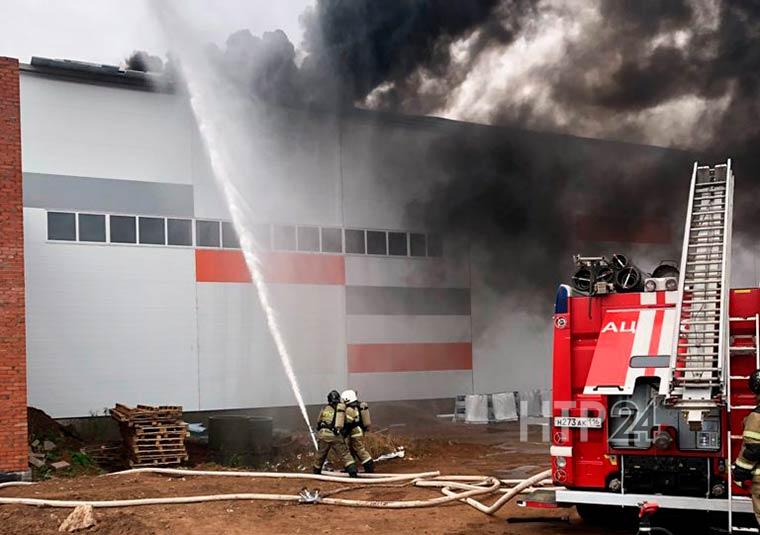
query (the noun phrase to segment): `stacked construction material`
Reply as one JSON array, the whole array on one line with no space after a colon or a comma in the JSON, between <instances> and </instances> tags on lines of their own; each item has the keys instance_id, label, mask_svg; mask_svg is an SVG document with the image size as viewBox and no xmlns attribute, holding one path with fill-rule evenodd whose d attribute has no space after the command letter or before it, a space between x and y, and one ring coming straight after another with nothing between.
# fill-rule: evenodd
<instances>
[{"instance_id":1,"label":"stacked construction material","mask_svg":"<svg viewBox=\"0 0 760 535\"><path fill-rule=\"evenodd\" d=\"M123 467L124 463L124 445L121 440L89 445L82 448L81 452L87 454L90 459L100 467L106 469L115 469Z\"/></svg>"},{"instance_id":2,"label":"stacked construction material","mask_svg":"<svg viewBox=\"0 0 760 535\"><path fill-rule=\"evenodd\" d=\"M118 403L111 411L111 415L119 424L130 466L135 467L171 465L179 464L188 458L184 440L187 435L187 424L182 421L182 406L161 406L155 407L144 405L137 405L134 409Z\"/></svg>"}]
</instances>

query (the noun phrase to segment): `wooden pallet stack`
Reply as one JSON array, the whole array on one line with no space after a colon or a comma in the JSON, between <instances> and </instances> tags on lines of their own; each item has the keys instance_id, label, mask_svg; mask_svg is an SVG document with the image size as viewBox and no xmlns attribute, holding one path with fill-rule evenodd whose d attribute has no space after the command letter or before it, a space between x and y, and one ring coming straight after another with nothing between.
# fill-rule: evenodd
<instances>
[{"instance_id":1,"label":"wooden pallet stack","mask_svg":"<svg viewBox=\"0 0 760 535\"><path fill-rule=\"evenodd\" d=\"M121 404L117 404L111 411L111 415L119 424L130 467L161 466L180 464L188 458L184 442L187 432L187 424L182 421L182 406L157 406L137 405L135 409Z\"/></svg>"}]
</instances>

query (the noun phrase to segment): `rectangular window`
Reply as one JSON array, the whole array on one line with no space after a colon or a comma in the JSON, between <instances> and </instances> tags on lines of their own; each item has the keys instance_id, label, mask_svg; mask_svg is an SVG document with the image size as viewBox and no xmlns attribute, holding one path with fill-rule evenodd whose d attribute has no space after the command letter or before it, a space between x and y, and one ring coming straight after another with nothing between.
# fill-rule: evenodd
<instances>
[{"instance_id":1,"label":"rectangular window","mask_svg":"<svg viewBox=\"0 0 760 535\"><path fill-rule=\"evenodd\" d=\"M386 233L379 231L367 231L367 254L386 255L387 253Z\"/></svg>"},{"instance_id":2,"label":"rectangular window","mask_svg":"<svg viewBox=\"0 0 760 535\"><path fill-rule=\"evenodd\" d=\"M407 248L407 234L398 232L388 232L388 249L390 255L403 256L407 256L408 253Z\"/></svg>"},{"instance_id":3,"label":"rectangular window","mask_svg":"<svg viewBox=\"0 0 760 535\"><path fill-rule=\"evenodd\" d=\"M271 240L270 225L266 224L256 224L252 226L252 230L254 238L256 247L262 250L271 250Z\"/></svg>"},{"instance_id":4,"label":"rectangular window","mask_svg":"<svg viewBox=\"0 0 760 535\"><path fill-rule=\"evenodd\" d=\"M235 248L239 249L240 247L239 239L232 223L230 222L222 222L222 243L224 248Z\"/></svg>"},{"instance_id":5,"label":"rectangular window","mask_svg":"<svg viewBox=\"0 0 760 535\"><path fill-rule=\"evenodd\" d=\"M298 249L301 251L320 251L319 242L319 229L315 227L298 227L297 231L298 235Z\"/></svg>"},{"instance_id":6,"label":"rectangular window","mask_svg":"<svg viewBox=\"0 0 760 535\"><path fill-rule=\"evenodd\" d=\"M293 226L275 225L273 228L273 248L277 250L296 250L296 228Z\"/></svg>"},{"instance_id":7,"label":"rectangular window","mask_svg":"<svg viewBox=\"0 0 760 535\"><path fill-rule=\"evenodd\" d=\"M167 243L170 245L189 246L193 246L192 233L192 221L187 219L167 219Z\"/></svg>"},{"instance_id":8,"label":"rectangular window","mask_svg":"<svg viewBox=\"0 0 760 535\"><path fill-rule=\"evenodd\" d=\"M341 229L335 228L321 228L322 248L322 252L340 253L343 251L342 242L342 234Z\"/></svg>"},{"instance_id":9,"label":"rectangular window","mask_svg":"<svg viewBox=\"0 0 760 535\"><path fill-rule=\"evenodd\" d=\"M425 234L419 233L410 233L410 255L413 256L422 257L426 256L426 243Z\"/></svg>"},{"instance_id":10,"label":"rectangular window","mask_svg":"<svg viewBox=\"0 0 760 535\"><path fill-rule=\"evenodd\" d=\"M79 241L96 242L106 242L106 236L105 215L91 214L78 214L79 222Z\"/></svg>"},{"instance_id":11,"label":"rectangular window","mask_svg":"<svg viewBox=\"0 0 760 535\"><path fill-rule=\"evenodd\" d=\"M133 216L122 216L110 215L110 239L111 243L136 243L136 218Z\"/></svg>"},{"instance_id":12,"label":"rectangular window","mask_svg":"<svg viewBox=\"0 0 760 535\"><path fill-rule=\"evenodd\" d=\"M74 213L47 212L47 228L49 240L57 240L76 241L76 222Z\"/></svg>"},{"instance_id":13,"label":"rectangular window","mask_svg":"<svg viewBox=\"0 0 760 535\"><path fill-rule=\"evenodd\" d=\"M428 234L427 239L427 253L429 257L441 257L443 254L443 244L442 240L440 236L435 234Z\"/></svg>"},{"instance_id":14,"label":"rectangular window","mask_svg":"<svg viewBox=\"0 0 760 535\"><path fill-rule=\"evenodd\" d=\"M145 217L139 217L139 243L144 244L148 244L165 245L165 226L163 218Z\"/></svg>"},{"instance_id":15,"label":"rectangular window","mask_svg":"<svg viewBox=\"0 0 760 535\"><path fill-rule=\"evenodd\" d=\"M216 221L210 221L196 220L196 242L199 247L220 247L220 224Z\"/></svg>"},{"instance_id":16,"label":"rectangular window","mask_svg":"<svg viewBox=\"0 0 760 535\"><path fill-rule=\"evenodd\" d=\"M365 231L361 230L345 229L345 249L346 253L361 254L366 254L365 241Z\"/></svg>"}]
</instances>

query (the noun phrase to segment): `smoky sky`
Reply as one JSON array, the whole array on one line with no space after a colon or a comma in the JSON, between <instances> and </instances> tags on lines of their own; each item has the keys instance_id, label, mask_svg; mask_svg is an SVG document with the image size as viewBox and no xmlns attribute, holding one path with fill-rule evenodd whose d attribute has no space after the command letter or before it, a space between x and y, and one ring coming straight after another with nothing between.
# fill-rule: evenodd
<instances>
[{"instance_id":1,"label":"smoky sky","mask_svg":"<svg viewBox=\"0 0 760 535\"><path fill-rule=\"evenodd\" d=\"M431 142L416 164L436 174L438 186L428 197L410 202L409 210L422 215L427 225L487 250L487 278L517 287L550 287L565 278L560 267L581 244L570 237L577 212L589 215L591 227L614 224L632 239L643 228L658 224L670 231L681 226L691 162L721 163L731 156L736 172L735 233L753 241L760 208L760 4L743 0L467 0L319 0L301 16L305 40L297 47L277 28L258 36L244 29L231 35L222 46L210 46L209 52L222 72L251 95L280 105L344 110L354 106L401 114L434 114L494 126L453 128ZM670 151L612 142L593 142L567 135L671 147ZM680 237L672 238L676 255Z\"/></svg>"}]
</instances>

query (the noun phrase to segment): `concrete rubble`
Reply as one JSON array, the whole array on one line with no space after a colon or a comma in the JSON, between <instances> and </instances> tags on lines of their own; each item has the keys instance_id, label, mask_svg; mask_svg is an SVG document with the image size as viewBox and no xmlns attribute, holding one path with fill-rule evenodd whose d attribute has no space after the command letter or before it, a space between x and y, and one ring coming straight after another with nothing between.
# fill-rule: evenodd
<instances>
[{"instance_id":1,"label":"concrete rubble","mask_svg":"<svg viewBox=\"0 0 760 535\"><path fill-rule=\"evenodd\" d=\"M97 523L94 516L94 511L92 505L78 505L72 512L62 523L59 527L58 532L73 532L87 529L96 525Z\"/></svg>"}]
</instances>

